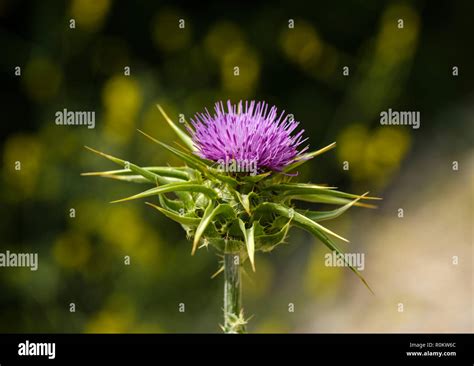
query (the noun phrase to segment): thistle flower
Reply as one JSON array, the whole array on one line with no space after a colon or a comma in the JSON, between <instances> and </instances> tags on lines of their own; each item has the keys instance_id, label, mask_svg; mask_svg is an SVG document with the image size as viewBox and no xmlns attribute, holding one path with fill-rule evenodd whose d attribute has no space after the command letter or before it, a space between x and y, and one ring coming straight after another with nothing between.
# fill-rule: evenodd
<instances>
[{"instance_id":1,"label":"thistle flower","mask_svg":"<svg viewBox=\"0 0 474 366\"><path fill-rule=\"evenodd\" d=\"M294 120L292 116L285 115L284 111L278 115L276 106L269 108L265 102L246 102L243 109L241 101L238 106L227 102L227 113L222 102L215 104L215 113L212 117L206 109L206 113L198 113L191 121L194 128L188 127L199 156L205 159L216 161L255 161L258 171L262 172L266 170L279 171L292 162L308 149L308 145L298 152L298 147L307 140L302 138L304 129L292 136L290 135L300 124Z\"/></svg>"},{"instance_id":2,"label":"thistle flower","mask_svg":"<svg viewBox=\"0 0 474 366\"><path fill-rule=\"evenodd\" d=\"M222 264L216 274L224 272L224 332L245 332L246 321L242 309L240 273L243 265L248 261L255 272L255 252L270 252L286 240L290 227L294 226L310 232L332 251L346 258L334 239L348 241L320 223L338 217L352 206L373 207L363 201L379 199L366 194L356 195L342 192L328 186L293 182L295 169L309 160L335 147L335 142L314 152L306 152L307 148L297 149L305 142L302 130L292 135L298 125L282 112L278 117L276 106L269 109L266 103L249 103L233 105L228 101L228 111L224 111L223 103L217 103L213 117L208 112L197 114L187 127L188 134L176 125L158 105L159 110L185 146L181 148L170 146L140 131L144 135L181 159L186 164L179 167L143 167L90 148L88 149L122 166L120 170L86 173L82 175L112 178L129 182L149 184L154 187L130 197L114 201L119 202L148 197L156 201L147 204L181 225L192 242L192 255L199 248L213 246L223 258ZM228 170L216 167L216 162L229 160L235 161L254 160L258 168L256 174L234 174L235 170ZM296 203L302 201L341 206L333 210L325 211L315 211L297 208ZM346 261L347 266L369 287L356 268Z\"/></svg>"}]
</instances>

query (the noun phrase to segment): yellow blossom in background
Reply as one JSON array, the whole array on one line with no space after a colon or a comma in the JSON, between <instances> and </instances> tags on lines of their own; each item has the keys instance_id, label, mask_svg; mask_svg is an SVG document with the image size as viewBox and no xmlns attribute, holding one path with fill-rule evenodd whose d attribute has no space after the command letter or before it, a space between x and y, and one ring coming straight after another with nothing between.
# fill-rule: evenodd
<instances>
[{"instance_id":1,"label":"yellow blossom in background","mask_svg":"<svg viewBox=\"0 0 474 366\"><path fill-rule=\"evenodd\" d=\"M134 323L136 318L136 312L135 305L127 294L119 293L113 293L107 301L103 309L98 312L88 323L85 328L85 333L125 333L134 327Z\"/></svg>"},{"instance_id":2,"label":"yellow blossom in background","mask_svg":"<svg viewBox=\"0 0 474 366\"><path fill-rule=\"evenodd\" d=\"M257 85L260 73L260 63L257 55L255 51L249 48L233 48L230 52L224 56L221 66L221 75L223 88L232 94L234 94L239 97L243 98L252 94Z\"/></svg>"},{"instance_id":3,"label":"yellow blossom in background","mask_svg":"<svg viewBox=\"0 0 474 366\"><path fill-rule=\"evenodd\" d=\"M343 277L345 272L343 268L325 266L325 255L329 253L327 249L318 243L314 243L307 266L303 284L305 289L310 295L316 298L333 296L338 290L342 284Z\"/></svg>"},{"instance_id":4,"label":"yellow blossom in background","mask_svg":"<svg viewBox=\"0 0 474 366\"><path fill-rule=\"evenodd\" d=\"M57 263L61 266L68 269L80 269L85 266L91 254L90 242L78 231L71 232L60 235L56 240L53 247L53 255Z\"/></svg>"},{"instance_id":5,"label":"yellow blossom in background","mask_svg":"<svg viewBox=\"0 0 474 366\"><path fill-rule=\"evenodd\" d=\"M148 268L153 268L157 272L160 248L160 239L156 233L152 228L147 227L146 223L141 218L141 214L137 208L114 205L113 209L109 211L107 217L102 223L99 232L105 243L119 255L123 258L126 255L130 256L132 261ZM119 263L124 264L122 258Z\"/></svg>"},{"instance_id":6,"label":"yellow blossom in background","mask_svg":"<svg viewBox=\"0 0 474 366\"><path fill-rule=\"evenodd\" d=\"M27 64L25 70L24 77L21 79L28 95L31 98L37 102L44 102L56 96L60 87L62 79L62 72L52 59L44 57L33 57Z\"/></svg>"},{"instance_id":7,"label":"yellow blossom in background","mask_svg":"<svg viewBox=\"0 0 474 366\"><path fill-rule=\"evenodd\" d=\"M34 135L18 134L10 137L6 142L4 146L3 157L3 178L14 195L5 195L10 198L29 197L34 193L42 167L44 148L40 140L37 139Z\"/></svg>"},{"instance_id":8,"label":"yellow blossom in background","mask_svg":"<svg viewBox=\"0 0 474 366\"><path fill-rule=\"evenodd\" d=\"M269 290L272 284L272 280L274 277L275 271L271 264L263 255L258 258L259 262L259 274L258 281L248 276L243 276L243 285L246 289L248 295L254 298L260 298L264 297Z\"/></svg>"},{"instance_id":9,"label":"yellow blossom in background","mask_svg":"<svg viewBox=\"0 0 474 366\"><path fill-rule=\"evenodd\" d=\"M404 127L379 127L372 132L364 125L360 124L353 124L344 129L340 134L338 138L338 147L337 152L340 163L344 165L348 164L347 173L357 180L370 180L382 188L389 180L394 172L396 172L407 153L411 142L411 137Z\"/></svg>"},{"instance_id":10,"label":"yellow blossom in background","mask_svg":"<svg viewBox=\"0 0 474 366\"><path fill-rule=\"evenodd\" d=\"M219 64L223 90L228 97L229 94L237 98L244 98L252 95L257 86L260 75L260 61L258 53L246 43L241 29L233 23L226 21L220 21L213 25L207 34L204 40L204 47L211 57L215 59Z\"/></svg>"},{"instance_id":11,"label":"yellow blossom in background","mask_svg":"<svg viewBox=\"0 0 474 366\"><path fill-rule=\"evenodd\" d=\"M191 37L190 24L189 20L184 15L179 13L176 9L171 8L167 8L159 11L153 19L151 26L152 39L157 47L161 50L171 52L182 49L189 45Z\"/></svg>"},{"instance_id":12,"label":"yellow blossom in background","mask_svg":"<svg viewBox=\"0 0 474 366\"><path fill-rule=\"evenodd\" d=\"M102 96L105 111L104 122L104 132L113 142L126 143L135 131L136 123L136 119L142 103L142 93L139 84L133 77L121 76L114 76L106 82L103 89Z\"/></svg>"},{"instance_id":13,"label":"yellow blossom in background","mask_svg":"<svg viewBox=\"0 0 474 366\"><path fill-rule=\"evenodd\" d=\"M317 30L312 24L307 21L296 19L294 28L289 28L286 24L280 35L280 46L285 56L292 62L299 66L305 72L312 77L329 82L334 82L333 78L340 69L341 60L345 57L342 52L330 44L322 40Z\"/></svg>"},{"instance_id":14,"label":"yellow blossom in background","mask_svg":"<svg viewBox=\"0 0 474 366\"><path fill-rule=\"evenodd\" d=\"M208 53L217 60L221 60L234 49L242 49L245 45L244 37L241 30L236 24L226 21L220 21L213 25L205 38L204 43L205 48Z\"/></svg>"},{"instance_id":15,"label":"yellow blossom in background","mask_svg":"<svg viewBox=\"0 0 474 366\"><path fill-rule=\"evenodd\" d=\"M379 58L377 65L382 69L388 67L387 62L389 65L398 63L401 60L411 57L416 45L419 28L419 18L416 12L409 5L403 4L397 4L388 7L384 13L381 24L381 30L376 40L376 58ZM403 20L403 28L398 28L399 20Z\"/></svg>"},{"instance_id":16,"label":"yellow blossom in background","mask_svg":"<svg viewBox=\"0 0 474 366\"><path fill-rule=\"evenodd\" d=\"M280 39L281 46L286 57L287 57L292 61L296 63L304 69L307 69L313 67L318 63L323 51L323 44L314 26L305 21L296 21L297 26L294 28L286 28L282 31Z\"/></svg>"},{"instance_id":17,"label":"yellow blossom in background","mask_svg":"<svg viewBox=\"0 0 474 366\"><path fill-rule=\"evenodd\" d=\"M84 28L88 30L94 31L102 25L109 10L111 4L110 0L73 0L70 4L70 8L69 12L71 17L76 21L76 27L80 28Z\"/></svg>"}]
</instances>

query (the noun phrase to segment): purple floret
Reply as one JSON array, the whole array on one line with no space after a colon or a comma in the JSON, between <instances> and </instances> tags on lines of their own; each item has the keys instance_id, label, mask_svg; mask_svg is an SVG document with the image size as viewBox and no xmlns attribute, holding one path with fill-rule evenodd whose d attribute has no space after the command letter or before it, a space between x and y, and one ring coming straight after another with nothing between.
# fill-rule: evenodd
<instances>
[{"instance_id":1,"label":"purple floret","mask_svg":"<svg viewBox=\"0 0 474 366\"><path fill-rule=\"evenodd\" d=\"M222 102L217 102L215 106L215 113L211 116L207 109L205 113L197 113L191 120L193 128L188 128L191 135L199 156L206 159L215 161L228 160L232 159L236 161L255 161L257 167L260 172L265 170L280 171L296 159L307 150L308 146L300 150L296 149L307 140L302 137L304 129L291 136L291 134L299 124L282 111L278 116L276 106L268 108L268 103L262 102L246 101L244 107L241 101L237 106L228 101L226 112Z\"/></svg>"}]
</instances>

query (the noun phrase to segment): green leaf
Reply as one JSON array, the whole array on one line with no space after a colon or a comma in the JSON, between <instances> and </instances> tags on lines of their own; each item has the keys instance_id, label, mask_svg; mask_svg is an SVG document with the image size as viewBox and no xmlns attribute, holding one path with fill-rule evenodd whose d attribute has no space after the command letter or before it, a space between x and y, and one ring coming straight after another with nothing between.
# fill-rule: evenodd
<instances>
[{"instance_id":1,"label":"green leaf","mask_svg":"<svg viewBox=\"0 0 474 366\"><path fill-rule=\"evenodd\" d=\"M299 194L303 195L304 194L312 194L322 192L330 191L336 187L331 187L313 184L295 183L284 183L282 184L272 184L263 188L261 190L280 192L284 194L294 195Z\"/></svg>"},{"instance_id":2,"label":"green leaf","mask_svg":"<svg viewBox=\"0 0 474 366\"><path fill-rule=\"evenodd\" d=\"M204 213L200 223L196 230L194 238L193 246L192 251L193 256L195 252L200 239L207 227L211 222L217 215L224 214L231 219L235 218L235 212L229 204L220 204L215 208L214 201L210 200L209 204Z\"/></svg>"},{"instance_id":3,"label":"green leaf","mask_svg":"<svg viewBox=\"0 0 474 366\"><path fill-rule=\"evenodd\" d=\"M208 176L210 176L229 185L230 187L235 188L239 183L237 180L232 177L225 174L221 173L216 169L210 167L208 171Z\"/></svg>"},{"instance_id":4,"label":"green leaf","mask_svg":"<svg viewBox=\"0 0 474 366\"><path fill-rule=\"evenodd\" d=\"M129 169L124 169L124 171L130 170L129 171L137 173L141 175L147 179L152 183L157 184L163 184L163 185L177 182L175 178L168 177L164 177L153 172L145 168L142 168L136 165L123 160L90 148L86 146L86 148L93 152L98 154L112 161ZM176 194L185 202L189 205L192 203L192 197L190 193L186 192L177 192ZM85 173L82 175L92 175L95 173ZM163 170L166 168L164 167L153 168ZM135 182L139 182L142 180L132 180ZM169 173L172 170L168 170ZM126 179L120 179L123 180L128 180Z\"/></svg>"},{"instance_id":5,"label":"green leaf","mask_svg":"<svg viewBox=\"0 0 474 366\"><path fill-rule=\"evenodd\" d=\"M138 175L96 175L103 178L114 179L116 180L129 182L136 183L143 183L152 184L149 179L142 177L144 176Z\"/></svg>"},{"instance_id":6,"label":"green leaf","mask_svg":"<svg viewBox=\"0 0 474 366\"><path fill-rule=\"evenodd\" d=\"M210 167L204 160L199 158L191 153L187 153L166 144L154 138L148 134L138 129L138 131L149 139L156 143L160 145L172 153L180 158L192 167L204 173L208 171Z\"/></svg>"},{"instance_id":7,"label":"green leaf","mask_svg":"<svg viewBox=\"0 0 474 366\"><path fill-rule=\"evenodd\" d=\"M284 173L290 172L290 171L303 164L314 157L315 157L321 154L330 150L336 146L336 145L335 141L329 145L319 150L304 154L293 163L289 165L285 168L283 170Z\"/></svg>"},{"instance_id":8,"label":"green leaf","mask_svg":"<svg viewBox=\"0 0 474 366\"><path fill-rule=\"evenodd\" d=\"M142 169L150 172L155 173L161 176L175 178L183 180L189 180L189 174L185 170L181 168L165 167L142 167ZM89 172L80 174L83 176L99 176L109 178L128 176L133 175L133 171L129 169L118 169L120 170L115 170L95 172Z\"/></svg>"},{"instance_id":9,"label":"green leaf","mask_svg":"<svg viewBox=\"0 0 474 366\"><path fill-rule=\"evenodd\" d=\"M180 192L184 191L191 192L200 192L205 194L212 198L217 198L217 195L215 191L207 187L197 184L189 183L185 183L172 183L161 186L156 187L132 196L122 199L112 201L112 203L124 202L125 201L142 198L160 194L164 193L175 192Z\"/></svg>"},{"instance_id":10,"label":"green leaf","mask_svg":"<svg viewBox=\"0 0 474 366\"><path fill-rule=\"evenodd\" d=\"M193 245L191 254L194 255L198 245L200 239L206 228L210 223L212 218L211 215L214 210L214 201L211 200L208 206L204 212L203 216L196 230L194 237Z\"/></svg>"},{"instance_id":11,"label":"green leaf","mask_svg":"<svg viewBox=\"0 0 474 366\"><path fill-rule=\"evenodd\" d=\"M250 215L250 205L249 196L246 194L242 194L237 191L234 191L239 201L243 207L246 212Z\"/></svg>"},{"instance_id":12,"label":"green leaf","mask_svg":"<svg viewBox=\"0 0 474 366\"><path fill-rule=\"evenodd\" d=\"M267 234L259 235L255 236L255 240L258 250L264 252L268 252L274 249L278 245L282 243L287 236L290 226L291 220L289 220L279 231L273 234Z\"/></svg>"},{"instance_id":13,"label":"green leaf","mask_svg":"<svg viewBox=\"0 0 474 366\"><path fill-rule=\"evenodd\" d=\"M354 199L361 198L365 200L381 200L381 198L368 196L364 195L364 197L357 195L344 192L338 191L334 189L336 187L329 187L311 184L306 184L298 183L292 184L291 182L287 184L283 184L273 185L263 188L267 190L281 191L283 195L292 196L311 195L315 194L350 199Z\"/></svg>"},{"instance_id":14,"label":"green leaf","mask_svg":"<svg viewBox=\"0 0 474 366\"><path fill-rule=\"evenodd\" d=\"M361 198L364 200L382 200L382 199L378 197L366 196L367 192L363 197L360 195L352 194L335 190L330 190L328 191L322 192L322 194L331 195L337 197L345 198L350 199L356 199Z\"/></svg>"},{"instance_id":15,"label":"green leaf","mask_svg":"<svg viewBox=\"0 0 474 366\"><path fill-rule=\"evenodd\" d=\"M330 240L326 235L315 227L299 222L295 221L297 226L313 234L325 244L330 250L335 251L338 255L342 255L345 262L349 267L359 278L369 290L373 295L374 293L370 287L364 278L357 269L347 262L342 251L337 247L335 243Z\"/></svg>"},{"instance_id":16,"label":"green leaf","mask_svg":"<svg viewBox=\"0 0 474 366\"><path fill-rule=\"evenodd\" d=\"M273 203L263 203L256 209L263 210L270 210L278 213L283 216L290 218L294 221L295 225L304 229L308 231L317 237L329 248L339 254L343 254L343 252L326 236L324 232L328 232L329 230L309 219L297 212L291 212L291 209L282 205ZM357 269L351 266L347 263L352 271L358 276L367 287L373 294L373 292L365 280L357 270ZM333 235L335 233L329 232Z\"/></svg>"},{"instance_id":17,"label":"green leaf","mask_svg":"<svg viewBox=\"0 0 474 366\"><path fill-rule=\"evenodd\" d=\"M158 196L160 203L160 204L163 208L167 209L176 213L180 212L181 209L184 209L184 203L180 200L174 200L167 198L165 194L159 194Z\"/></svg>"},{"instance_id":18,"label":"green leaf","mask_svg":"<svg viewBox=\"0 0 474 366\"><path fill-rule=\"evenodd\" d=\"M256 183L267 177L273 173L272 171L269 171L267 172L252 176L253 175L244 175L240 177L241 180L253 183Z\"/></svg>"},{"instance_id":19,"label":"green leaf","mask_svg":"<svg viewBox=\"0 0 474 366\"><path fill-rule=\"evenodd\" d=\"M300 213L312 220L317 222L322 221L333 219L338 217L354 205L361 199L369 193L367 192L354 200L341 207L334 210L328 211L312 211L296 210Z\"/></svg>"},{"instance_id":20,"label":"green leaf","mask_svg":"<svg viewBox=\"0 0 474 366\"><path fill-rule=\"evenodd\" d=\"M157 107L165 119L178 136L182 141L191 151L195 151L197 150L190 136L177 126L168 116L159 104L157 104Z\"/></svg>"},{"instance_id":21,"label":"green leaf","mask_svg":"<svg viewBox=\"0 0 474 366\"><path fill-rule=\"evenodd\" d=\"M238 220L240 228L243 234L250 262L251 262L252 269L255 273L255 264L254 260L255 248L255 237L254 239L255 222L250 229L246 229L245 224L241 219Z\"/></svg>"},{"instance_id":22,"label":"green leaf","mask_svg":"<svg viewBox=\"0 0 474 366\"><path fill-rule=\"evenodd\" d=\"M213 162L206 161L191 153L187 153L175 148L168 145L154 138L139 129L138 131L154 142L160 145L172 153L180 158L190 166L198 170L203 174L209 177L213 177L232 186L232 187L236 187L238 183L235 179L231 177L221 173L216 169L212 167Z\"/></svg>"},{"instance_id":23,"label":"green leaf","mask_svg":"<svg viewBox=\"0 0 474 366\"><path fill-rule=\"evenodd\" d=\"M100 175L100 177L105 178L135 183L143 183L152 184L155 182L152 182L148 179L140 175ZM170 177L166 177L166 184L169 183L174 183L187 182L180 179Z\"/></svg>"},{"instance_id":24,"label":"green leaf","mask_svg":"<svg viewBox=\"0 0 474 366\"><path fill-rule=\"evenodd\" d=\"M345 204L350 202L355 199L374 200L381 200L378 197L362 196L339 191L332 189L335 187L328 187L309 184L281 184L279 185L274 185L266 187L265 189L270 189L276 191L280 191L282 196L290 199L307 200L305 201L338 204ZM373 207L372 205L358 203L358 206ZM310 199L304 199L305 196L311 196Z\"/></svg>"},{"instance_id":25,"label":"green leaf","mask_svg":"<svg viewBox=\"0 0 474 366\"><path fill-rule=\"evenodd\" d=\"M313 227L324 232L340 239L344 241L348 242L348 240L335 233L314 221L306 217L300 213L295 211L292 209L280 204L266 202L259 205L259 210L271 210L283 216L291 219L299 223Z\"/></svg>"},{"instance_id":26,"label":"green leaf","mask_svg":"<svg viewBox=\"0 0 474 366\"><path fill-rule=\"evenodd\" d=\"M345 198L337 197L329 195L319 194L313 194L311 195L302 195L286 196L287 199L294 200L316 203L332 204L337 205L345 205L351 202L352 200ZM376 206L360 202L356 202L354 205L359 207L372 208L376 208Z\"/></svg>"},{"instance_id":27,"label":"green leaf","mask_svg":"<svg viewBox=\"0 0 474 366\"><path fill-rule=\"evenodd\" d=\"M149 171L136 165L126 161L104 153L89 147L85 145L85 148L122 166L126 169L128 169L144 177L150 181L150 182L164 184L170 183L169 179ZM87 176L87 173L82 174Z\"/></svg>"},{"instance_id":28,"label":"green leaf","mask_svg":"<svg viewBox=\"0 0 474 366\"><path fill-rule=\"evenodd\" d=\"M177 214L172 211L163 208L153 204L149 202L144 202L148 205L156 209L172 220L184 225L192 227L197 227L201 221L200 218L187 217L182 215Z\"/></svg>"}]
</instances>

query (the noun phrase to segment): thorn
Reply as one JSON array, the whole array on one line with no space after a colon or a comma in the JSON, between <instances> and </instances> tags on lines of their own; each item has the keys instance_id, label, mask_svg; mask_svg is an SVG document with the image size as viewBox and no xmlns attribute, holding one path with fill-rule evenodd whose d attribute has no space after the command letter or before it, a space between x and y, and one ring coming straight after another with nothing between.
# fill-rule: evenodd
<instances>
[{"instance_id":1,"label":"thorn","mask_svg":"<svg viewBox=\"0 0 474 366\"><path fill-rule=\"evenodd\" d=\"M211 277L211 279L213 279L217 276L224 271L224 266L221 266Z\"/></svg>"},{"instance_id":2,"label":"thorn","mask_svg":"<svg viewBox=\"0 0 474 366\"><path fill-rule=\"evenodd\" d=\"M191 253L192 256L194 256L198 245L199 239L199 237L197 241L196 238L196 236L193 242L193 245Z\"/></svg>"},{"instance_id":3,"label":"thorn","mask_svg":"<svg viewBox=\"0 0 474 366\"><path fill-rule=\"evenodd\" d=\"M145 136L151 140L157 143L161 143L156 139L154 138L150 135L143 131L139 129L137 129L137 131Z\"/></svg>"},{"instance_id":4,"label":"thorn","mask_svg":"<svg viewBox=\"0 0 474 366\"><path fill-rule=\"evenodd\" d=\"M203 240L203 244L197 248L200 249L204 247L207 249L208 249L209 243L209 241L205 238Z\"/></svg>"}]
</instances>

